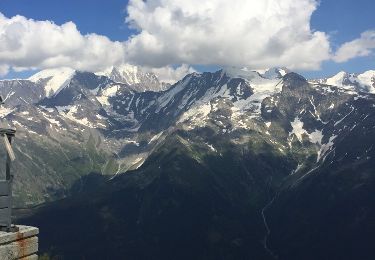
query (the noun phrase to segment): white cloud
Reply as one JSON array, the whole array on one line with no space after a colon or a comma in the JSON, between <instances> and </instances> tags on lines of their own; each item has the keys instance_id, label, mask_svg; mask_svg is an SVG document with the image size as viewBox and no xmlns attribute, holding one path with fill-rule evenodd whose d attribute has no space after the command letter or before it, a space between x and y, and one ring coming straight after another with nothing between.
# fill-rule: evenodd
<instances>
[{"instance_id":1,"label":"white cloud","mask_svg":"<svg viewBox=\"0 0 375 260\"><path fill-rule=\"evenodd\" d=\"M130 0L128 7L128 16L126 20L131 26L139 30L138 34L133 36L126 44L126 56L128 60L143 65L156 67L181 63L194 64L242 66L250 67L254 69L277 66L284 66L294 69L318 69L321 62L330 58L330 45L328 37L324 32L313 32L310 28L310 19L312 14L317 7L317 0L238 0L234 1L222 0L189 0Z\"/></svg>"},{"instance_id":2,"label":"white cloud","mask_svg":"<svg viewBox=\"0 0 375 260\"><path fill-rule=\"evenodd\" d=\"M0 77L3 76L7 75L9 71L9 69L10 69L8 65L4 64L0 64Z\"/></svg>"},{"instance_id":3,"label":"white cloud","mask_svg":"<svg viewBox=\"0 0 375 260\"><path fill-rule=\"evenodd\" d=\"M368 56L372 54L373 53L373 49L375 49L375 31L371 30L373 31L367 31L361 34L361 37L352 41L343 44L337 51L333 58L334 61L339 62L345 62L352 58Z\"/></svg>"},{"instance_id":4,"label":"white cloud","mask_svg":"<svg viewBox=\"0 0 375 260\"><path fill-rule=\"evenodd\" d=\"M79 70L96 71L111 65L123 62L124 52L123 43L111 41L106 37L95 34L82 35L77 29L76 25L72 22L68 22L60 26L50 21L37 21L20 16L15 16L11 18L6 17L0 13L0 73L5 74L11 66L14 70L39 69L67 66Z\"/></svg>"},{"instance_id":5,"label":"white cloud","mask_svg":"<svg viewBox=\"0 0 375 260\"><path fill-rule=\"evenodd\" d=\"M162 81L172 82L195 70L187 65L174 68L170 64L190 64L247 67L253 69L258 69L281 66L302 70L318 69L323 61L330 60L337 62L344 62L355 57L370 55L375 47L375 31L364 32L360 38L344 44L332 55L329 38L325 32L313 31L310 27L311 16L318 6L318 0L238 0L234 1L220 0L130 0L127 7L128 13L126 20L129 25L139 31L124 42L112 41L104 36L93 34L82 35L72 21L58 26L51 21L36 21L19 15L9 18L0 13L0 76L6 75L10 69L17 71L62 67L95 72L126 62L140 66L157 74Z\"/></svg>"},{"instance_id":6,"label":"white cloud","mask_svg":"<svg viewBox=\"0 0 375 260\"><path fill-rule=\"evenodd\" d=\"M171 66L167 66L159 68L144 68L145 71L150 71L157 75L160 82L163 82L172 84L183 78L186 75L197 71L192 67L188 65L184 64L180 66L175 68Z\"/></svg>"}]
</instances>

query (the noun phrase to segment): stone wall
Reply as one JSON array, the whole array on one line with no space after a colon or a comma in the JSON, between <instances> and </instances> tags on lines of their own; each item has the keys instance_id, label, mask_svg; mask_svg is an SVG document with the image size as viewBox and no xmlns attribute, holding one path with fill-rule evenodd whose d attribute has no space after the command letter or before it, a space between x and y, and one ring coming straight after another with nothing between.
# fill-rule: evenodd
<instances>
[{"instance_id":1,"label":"stone wall","mask_svg":"<svg viewBox=\"0 0 375 260\"><path fill-rule=\"evenodd\" d=\"M38 239L37 235L39 234L39 229L34 227L24 226L19 226L19 232L4 232L0 231L0 260L13 260L17 259L26 260L37 260L38 258L37 254L38 250Z\"/></svg>"}]
</instances>

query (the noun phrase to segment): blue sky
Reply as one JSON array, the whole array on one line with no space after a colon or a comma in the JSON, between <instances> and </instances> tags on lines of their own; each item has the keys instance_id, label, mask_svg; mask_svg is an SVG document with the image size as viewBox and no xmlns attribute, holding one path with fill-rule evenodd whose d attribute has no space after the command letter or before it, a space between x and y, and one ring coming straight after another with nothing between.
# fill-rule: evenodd
<instances>
[{"instance_id":1,"label":"blue sky","mask_svg":"<svg viewBox=\"0 0 375 260\"><path fill-rule=\"evenodd\" d=\"M0 12L4 15L9 18L16 15L21 15L36 20L50 20L59 25L63 24L69 21L73 21L82 35L93 33L106 36L113 41L126 41L135 31L128 28L125 22L127 1L123 0L113 0L109 1L101 0L66 0L62 1L40 0L0 0ZM344 43L360 37L361 33L367 30L375 29L375 20L374 15L375 5L373 0L343 0L339 1L331 0L321 0L319 7L312 15L311 26L314 31L321 31L327 33L330 38L331 48L338 48ZM342 70L353 72L360 72L371 69L375 69L375 60L374 53L365 57L358 57L342 63L338 63L331 61L324 61L320 70L315 71L311 70L297 70L302 74L310 78L332 75ZM25 77L31 74L30 70L25 72L10 72L6 77ZM216 69L218 66L209 66L192 64L194 68L201 70L209 70Z\"/></svg>"},{"instance_id":2,"label":"blue sky","mask_svg":"<svg viewBox=\"0 0 375 260\"><path fill-rule=\"evenodd\" d=\"M312 17L311 24L312 28L327 32L331 36L333 44L337 47L343 43L359 37L361 33L367 30L375 28L375 15L374 17L375 3L373 0L321 0L320 6L314 13ZM342 70L355 73L362 72L370 69L375 70L375 56L373 55L367 57L357 58L342 64L337 64L333 62L327 62L323 63L322 70L314 72L305 72L305 74L311 77L316 77L333 74Z\"/></svg>"},{"instance_id":3,"label":"blue sky","mask_svg":"<svg viewBox=\"0 0 375 260\"><path fill-rule=\"evenodd\" d=\"M108 36L113 40L126 40L131 33L124 23L127 1L121 0L65 0L61 1L57 0L0 0L0 10L5 16L10 17L18 14L30 18L37 20L51 20L58 24L62 24L69 21L75 22L82 34L95 33Z\"/></svg>"}]
</instances>

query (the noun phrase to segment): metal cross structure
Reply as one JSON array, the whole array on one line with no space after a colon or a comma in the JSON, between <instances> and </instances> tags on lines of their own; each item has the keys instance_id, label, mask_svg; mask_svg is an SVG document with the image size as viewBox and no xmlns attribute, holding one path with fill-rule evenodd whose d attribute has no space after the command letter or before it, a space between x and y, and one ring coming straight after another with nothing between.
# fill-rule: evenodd
<instances>
[{"instance_id":1,"label":"metal cross structure","mask_svg":"<svg viewBox=\"0 0 375 260\"><path fill-rule=\"evenodd\" d=\"M13 232L18 231L18 228L12 224L12 192L13 174L11 174L11 162L15 160L15 156L12 147L11 148L12 139L15 135L16 131L15 129L7 128L0 128L0 136L3 140L7 153L6 163L5 168L6 166L6 173L5 180L0 180L0 231ZM2 97L0 95L0 105L4 104Z\"/></svg>"}]
</instances>

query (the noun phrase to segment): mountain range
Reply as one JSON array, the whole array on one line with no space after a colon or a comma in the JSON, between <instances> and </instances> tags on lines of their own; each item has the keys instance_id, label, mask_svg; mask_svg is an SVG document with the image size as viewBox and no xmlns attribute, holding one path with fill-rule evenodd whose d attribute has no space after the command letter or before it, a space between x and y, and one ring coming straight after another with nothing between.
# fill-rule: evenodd
<instances>
[{"instance_id":1,"label":"mountain range","mask_svg":"<svg viewBox=\"0 0 375 260\"><path fill-rule=\"evenodd\" d=\"M26 80L0 80L0 93L7 103L1 110L2 123L16 128L15 199L19 207L41 204L35 208L18 210L18 222L40 226L41 251L52 257L67 259L193 259L373 259L375 253L372 244L375 228L374 192L375 96L375 70L360 74L340 73L330 78L309 80L285 68L274 68L262 71L228 68L214 72L192 73L171 86L159 82L157 76L132 66L123 66L96 73L74 71L66 68L42 71Z\"/></svg>"}]
</instances>

